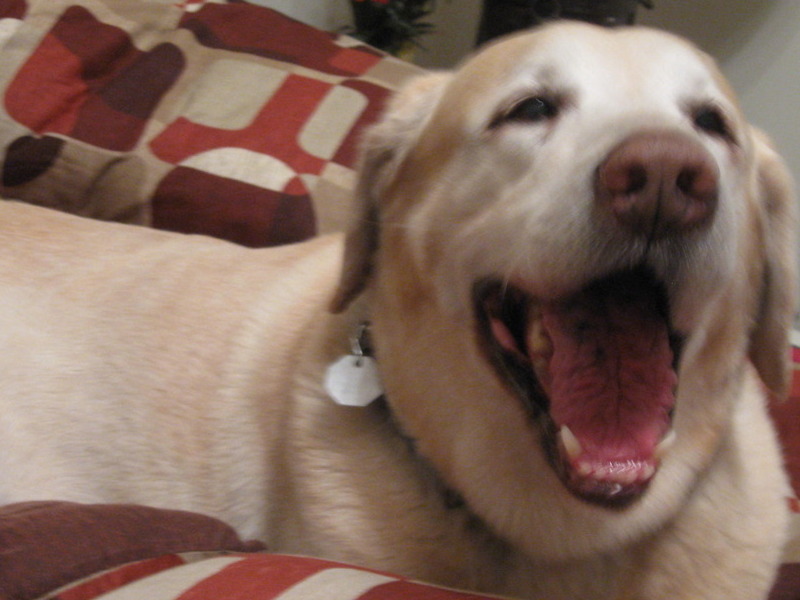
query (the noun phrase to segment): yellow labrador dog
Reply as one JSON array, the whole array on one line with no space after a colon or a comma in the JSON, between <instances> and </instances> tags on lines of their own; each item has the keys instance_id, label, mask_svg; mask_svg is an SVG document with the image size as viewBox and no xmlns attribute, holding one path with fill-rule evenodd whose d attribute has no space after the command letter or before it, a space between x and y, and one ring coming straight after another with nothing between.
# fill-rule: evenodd
<instances>
[{"instance_id":1,"label":"yellow labrador dog","mask_svg":"<svg viewBox=\"0 0 800 600\"><path fill-rule=\"evenodd\" d=\"M0 381L0 502L53 498L92 502L134 502L206 512L266 541L273 550L327 556L453 586L537 599L763 599L778 562L785 528L784 481L776 440L765 410L766 396L786 391L787 334L794 307L793 199L781 159L745 121L727 84L707 57L671 35L637 28L611 31L574 24L552 26L493 44L454 72L425 75L401 92L366 138L359 188L360 216L346 239L334 236L276 250L248 250L220 241L93 222L8 202L0 210Z\"/></svg>"}]
</instances>

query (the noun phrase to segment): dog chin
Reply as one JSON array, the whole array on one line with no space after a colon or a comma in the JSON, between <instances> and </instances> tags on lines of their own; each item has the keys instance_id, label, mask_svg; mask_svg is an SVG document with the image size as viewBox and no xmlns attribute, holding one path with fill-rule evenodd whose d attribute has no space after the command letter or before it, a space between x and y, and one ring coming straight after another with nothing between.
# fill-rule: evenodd
<instances>
[{"instance_id":1,"label":"dog chin","mask_svg":"<svg viewBox=\"0 0 800 600\"><path fill-rule=\"evenodd\" d=\"M504 384L514 392L541 433L543 452L565 487L575 496L594 505L622 509L641 498L658 472L661 459L674 440L671 416L675 407L678 362L683 339L670 327L669 304L663 284L644 266L607 275L570 294L555 300L541 300L526 292L524 282L505 283L499 279L485 279L475 283L473 296L478 339L484 355Z\"/></svg>"}]
</instances>

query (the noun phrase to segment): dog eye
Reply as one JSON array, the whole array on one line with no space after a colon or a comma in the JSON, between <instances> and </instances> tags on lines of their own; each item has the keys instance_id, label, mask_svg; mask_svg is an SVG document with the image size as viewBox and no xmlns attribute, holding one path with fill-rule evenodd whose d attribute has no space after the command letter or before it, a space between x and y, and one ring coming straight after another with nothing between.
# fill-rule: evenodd
<instances>
[{"instance_id":1,"label":"dog eye","mask_svg":"<svg viewBox=\"0 0 800 600\"><path fill-rule=\"evenodd\" d=\"M517 103L507 112L502 115L496 122L514 121L512 122L526 122L533 123L551 119L557 116L559 111L559 107L557 103L547 98L539 96L527 98Z\"/></svg>"},{"instance_id":2,"label":"dog eye","mask_svg":"<svg viewBox=\"0 0 800 600\"><path fill-rule=\"evenodd\" d=\"M713 107L701 107L694 112L694 124L703 131L726 138L730 138L731 136L726 120L717 108Z\"/></svg>"}]
</instances>

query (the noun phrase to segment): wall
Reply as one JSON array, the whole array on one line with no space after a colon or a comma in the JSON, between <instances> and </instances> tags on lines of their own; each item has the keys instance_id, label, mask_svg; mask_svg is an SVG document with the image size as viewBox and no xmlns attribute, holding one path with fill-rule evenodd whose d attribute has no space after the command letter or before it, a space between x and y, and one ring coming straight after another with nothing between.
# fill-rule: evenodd
<instances>
[{"instance_id":1,"label":"wall","mask_svg":"<svg viewBox=\"0 0 800 600\"><path fill-rule=\"evenodd\" d=\"M349 0L247 0L253 3L270 7L296 19L323 29L333 31L338 30L350 24L352 20L350 10Z\"/></svg>"}]
</instances>

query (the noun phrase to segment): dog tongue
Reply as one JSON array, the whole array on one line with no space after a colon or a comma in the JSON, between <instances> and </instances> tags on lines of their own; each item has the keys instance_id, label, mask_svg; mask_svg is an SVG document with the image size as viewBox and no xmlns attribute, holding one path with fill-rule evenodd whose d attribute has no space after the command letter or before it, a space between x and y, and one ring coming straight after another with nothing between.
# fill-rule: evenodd
<instances>
[{"instance_id":1,"label":"dog tongue","mask_svg":"<svg viewBox=\"0 0 800 600\"><path fill-rule=\"evenodd\" d=\"M659 311L657 291L641 276L624 275L595 284L569 299L542 305L541 325L550 339L552 350L543 383L550 399L550 414L558 427L566 425L580 444L580 453L573 448L569 457L572 467L602 479L626 469L633 471L619 477L630 479L649 479L656 464L655 449L670 426L669 413L674 404L673 391L677 381L666 320Z\"/></svg>"}]
</instances>

